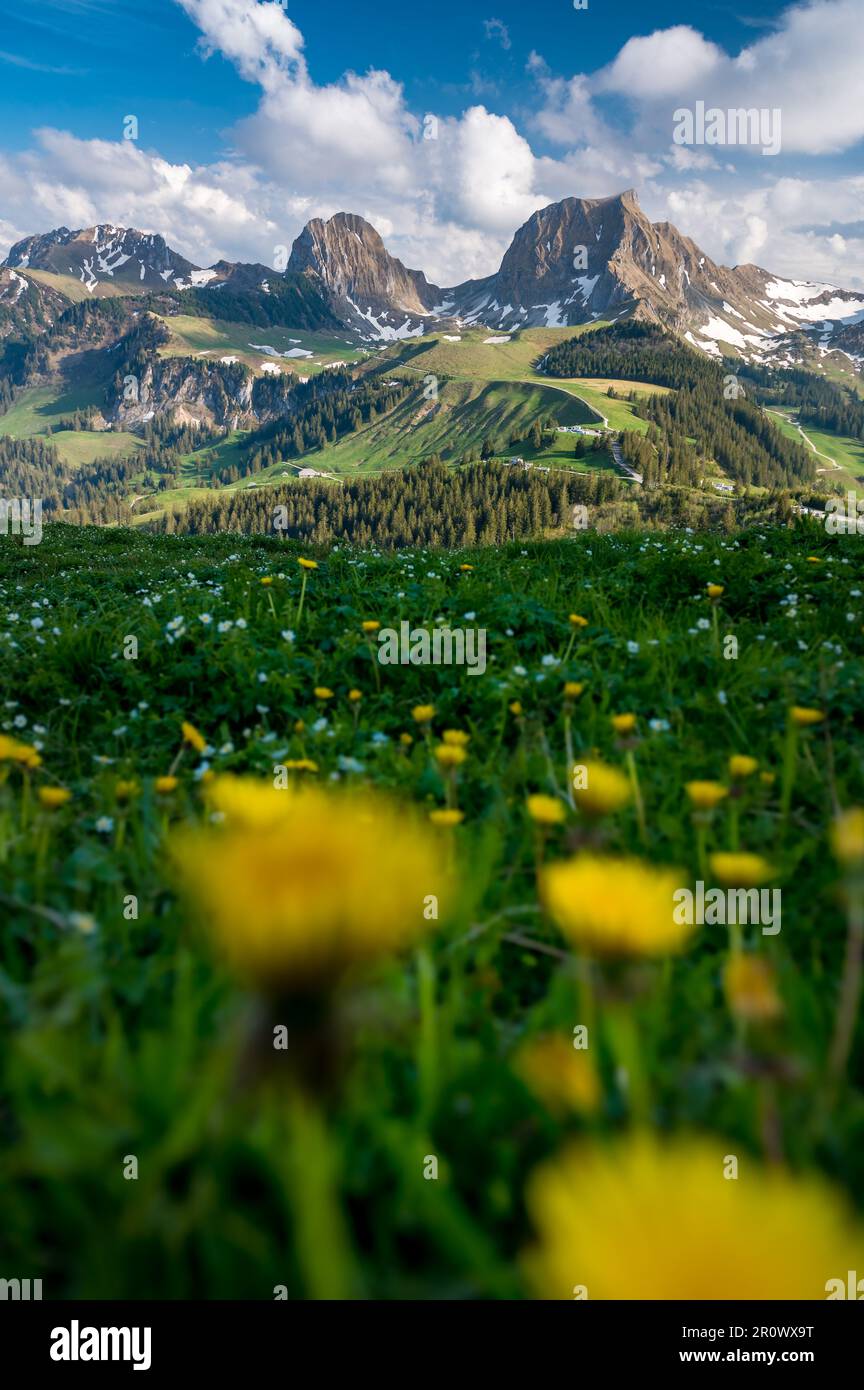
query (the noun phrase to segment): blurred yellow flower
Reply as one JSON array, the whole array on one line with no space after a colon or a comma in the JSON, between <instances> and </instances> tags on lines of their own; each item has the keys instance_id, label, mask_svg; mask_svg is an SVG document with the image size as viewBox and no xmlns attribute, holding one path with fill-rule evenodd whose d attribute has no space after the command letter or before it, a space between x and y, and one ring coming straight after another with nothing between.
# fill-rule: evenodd
<instances>
[{"instance_id":1,"label":"blurred yellow flower","mask_svg":"<svg viewBox=\"0 0 864 1390\"><path fill-rule=\"evenodd\" d=\"M348 698L350 702L357 702L362 700L363 694L361 690L355 688L349 691Z\"/></svg>"},{"instance_id":2,"label":"blurred yellow flower","mask_svg":"<svg viewBox=\"0 0 864 1390\"><path fill-rule=\"evenodd\" d=\"M762 1169L749 1155L740 1181L724 1179L725 1155L737 1146L713 1138L684 1138L665 1142L644 1132L609 1145L575 1144L534 1172L527 1187L527 1205L538 1243L525 1256L524 1270L537 1297L571 1301L575 1285L585 1286L589 1300L824 1300L827 1280L864 1267L864 1231L844 1197L820 1177L797 1177L780 1168Z\"/></svg>"},{"instance_id":3,"label":"blurred yellow flower","mask_svg":"<svg viewBox=\"0 0 864 1390\"><path fill-rule=\"evenodd\" d=\"M176 790L178 783L178 778L172 775L164 775L156 778L154 783L156 792L160 794L169 794Z\"/></svg>"},{"instance_id":4,"label":"blurred yellow flower","mask_svg":"<svg viewBox=\"0 0 864 1390\"><path fill-rule=\"evenodd\" d=\"M367 620L362 622L362 628L363 632L371 634L379 630L381 626L380 622L375 620Z\"/></svg>"},{"instance_id":5,"label":"blurred yellow flower","mask_svg":"<svg viewBox=\"0 0 864 1390\"><path fill-rule=\"evenodd\" d=\"M36 769L41 765L42 760L38 752L34 747L19 742L13 738L0 734L0 761L11 761L16 762L30 769Z\"/></svg>"},{"instance_id":6,"label":"blurred yellow flower","mask_svg":"<svg viewBox=\"0 0 864 1390\"><path fill-rule=\"evenodd\" d=\"M429 819L432 824L439 827L451 828L460 825L464 819L464 812L457 809L452 809L440 808L429 811Z\"/></svg>"},{"instance_id":7,"label":"blurred yellow flower","mask_svg":"<svg viewBox=\"0 0 864 1390\"><path fill-rule=\"evenodd\" d=\"M208 803L223 816L219 824L178 830L171 839L170 850L181 886L194 903L218 954L241 979L267 992L302 991L327 985L354 964L412 945L428 927L423 910L424 896L447 891L438 843L409 810L377 795L338 793L305 786L293 792L278 791L254 778L217 777L207 792Z\"/></svg>"},{"instance_id":8,"label":"blurred yellow flower","mask_svg":"<svg viewBox=\"0 0 864 1390\"><path fill-rule=\"evenodd\" d=\"M566 699L577 699L583 692L586 686L581 682L566 682L564 686L564 695Z\"/></svg>"},{"instance_id":9,"label":"blurred yellow flower","mask_svg":"<svg viewBox=\"0 0 864 1390\"><path fill-rule=\"evenodd\" d=\"M265 576L260 579L261 586L267 587L271 586L273 582L273 578L269 576Z\"/></svg>"},{"instance_id":10,"label":"blurred yellow flower","mask_svg":"<svg viewBox=\"0 0 864 1390\"><path fill-rule=\"evenodd\" d=\"M573 627L582 628L588 626L588 619L576 613L571 613L569 616L569 622Z\"/></svg>"},{"instance_id":11,"label":"blurred yellow flower","mask_svg":"<svg viewBox=\"0 0 864 1390\"><path fill-rule=\"evenodd\" d=\"M459 567L461 572L469 572L473 571L473 566L469 564L463 564Z\"/></svg>"},{"instance_id":12,"label":"blurred yellow flower","mask_svg":"<svg viewBox=\"0 0 864 1390\"><path fill-rule=\"evenodd\" d=\"M71 800L72 794L69 790L61 787L54 787L44 786L39 788L37 793L40 803L47 809L58 809Z\"/></svg>"},{"instance_id":13,"label":"blurred yellow flower","mask_svg":"<svg viewBox=\"0 0 864 1390\"><path fill-rule=\"evenodd\" d=\"M513 701L508 705L509 712L515 716L521 716L523 713L523 707L520 701Z\"/></svg>"},{"instance_id":14,"label":"blurred yellow flower","mask_svg":"<svg viewBox=\"0 0 864 1390\"><path fill-rule=\"evenodd\" d=\"M302 733L305 729L305 720L299 719L295 721L293 728L294 732L298 734Z\"/></svg>"},{"instance_id":15,"label":"blurred yellow flower","mask_svg":"<svg viewBox=\"0 0 864 1390\"><path fill-rule=\"evenodd\" d=\"M454 768L466 761L468 755L464 748L453 744L441 744L435 748L434 755L440 766L447 768Z\"/></svg>"},{"instance_id":16,"label":"blurred yellow flower","mask_svg":"<svg viewBox=\"0 0 864 1390\"><path fill-rule=\"evenodd\" d=\"M402 745L406 747L413 745L414 739L408 732L404 732L399 735L399 740Z\"/></svg>"},{"instance_id":17,"label":"blurred yellow flower","mask_svg":"<svg viewBox=\"0 0 864 1390\"><path fill-rule=\"evenodd\" d=\"M415 706L412 711L412 717L418 724L430 722L434 717L436 712L434 705L429 704Z\"/></svg>"},{"instance_id":18,"label":"blurred yellow flower","mask_svg":"<svg viewBox=\"0 0 864 1390\"><path fill-rule=\"evenodd\" d=\"M324 701L333 698L334 692L329 687L319 686L314 688L314 694L317 699Z\"/></svg>"},{"instance_id":19,"label":"blurred yellow flower","mask_svg":"<svg viewBox=\"0 0 864 1390\"><path fill-rule=\"evenodd\" d=\"M745 780L754 774L758 768L758 760L748 755L731 755L728 762L729 775L735 780Z\"/></svg>"},{"instance_id":20,"label":"blurred yellow flower","mask_svg":"<svg viewBox=\"0 0 864 1390\"><path fill-rule=\"evenodd\" d=\"M313 760L305 759L289 760L284 765L287 771L295 771L317 773L319 769L317 764Z\"/></svg>"},{"instance_id":21,"label":"blurred yellow flower","mask_svg":"<svg viewBox=\"0 0 864 1390\"><path fill-rule=\"evenodd\" d=\"M638 859L586 854L544 867L540 877L541 898L548 913L571 944L600 955L617 956L659 956L681 949L694 929L693 924L675 923L673 912L673 896L683 880L681 872L670 868L655 868Z\"/></svg>"},{"instance_id":22,"label":"blurred yellow flower","mask_svg":"<svg viewBox=\"0 0 864 1390\"><path fill-rule=\"evenodd\" d=\"M616 768L597 762L590 762L584 765L584 778L585 786L580 786L574 780L574 797L580 810L589 816L600 816L611 814L620 809L630 800L632 793L631 786L626 776Z\"/></svg>"},{"instance_id":23,"label":"blurred yellow flower","mask_svg":"<svg viewBox=\"0 0 864 1390\"><path fill-rule=\"evenodd\" d=\"M443 732L441 736L444 743L448 745L459 747L466 747L470 740L470 735L466 732L460 730L450 729Z\"/></svg>"},{"instance_id":24,"label":"blurred yellow flower","mask_svg":"<svg viewBox=\"0 0 864 1390\"><path fill-rule=\"evenodd\" d=\"M534 794L527 798L526 805L530 819L539 825L551 826L563 823L566 818L566 809L564 803L556 797L542 794Z\"/></svg>"},{"instance_id":25,"label":"blurred yellow flower","mask_svg":"<svg viewBox=\"0 0 864 1390\"><path fill-rule=\"evenodd\" d=\"M772 785L776 779L776 774L769 771L761 771L759 779L763 785L768 786Z\"/></svg>"},{"instance_id":26,"label":"blurred yellow flower","mask_svg":"<svg viewBox=\"0 0 864 1390\"><path fill-rule=\"evenodd\" d=\"M637 716L632 713L624 713L617 715L612 715L611 720L615 732L619 734L625 734L630 733L635 729L637 721Z\"/></svg>"},{"instance_id":27,"label":"blurred yellow flower","mask_svg":"<svg viewBox=\"0 0 864 1390\"><path fill-rule=\"evenodd\" d=\"M189 744L196 752L201 753L205 751L207 744L204 738L195 726L185 720L181 726L184 741Z\"/></svg>"},{"instance_id":28,"label":"blurred yellow flower","mask_svg":"<svg viewBox=\"0 0 864 1390\"><path fill-rule=\"evenodd\" d=\"M764 956L736 951L730 956L724 971L724 991L730 1011L736 1016L747 1022L770 1022L780 1017L783 1011L772 967Z\"/></svg>"},{"instance_id":29,"label":"blurred yellow flower","mask_svg":"<svg viewBox=\"0 0 864 1390\"><path fill-rule=\"evenodd\" d=\"M523 1082L549 1110L555 1113L570 1111L587 1114L595 1112L600 1104L602 1093L596 1070L586 1050L574 1050L571 1040L560 1034L550 1034L530 1040L519 1049L514 1060L514 1070Z\"/></svg>"},{"instance_id":30,"label":"blurred yellow flower","mask_svg":"<svg viewBox=\"0 0 864 1390\"><path fill-rule=\"evenodd\" d=\"M697 810L704 811L714 809L728 794L728 789L717 781L701 780L697 780L686 783L685 789L691 803Z\"/></svg>"},{"instance_id":31,"label":"blurred yellow flower","mask_svg":"<svg viewBox=\"0 0 864 1390\"><path fill-rule=\"evenodd\" d=\"M724 592L725 586L714 583L708 583L706 586L706 590L709 597L713 599L721 597Z\"/></svg>"},{"instance_id":32,"label":"blurred yellow flower","mask_svg":"<svg viewBox=\"0 0 864 1390\"><path fill-rule=\"evenodd\" d=\"M774 876L774 869L764 858L756 854L745 852L717 852L709 856L709 862L712 874L723 887L755 888L762 885Z\"/></svg>"},{"instance_id":33,"label":"blurred yellow flower","mask_svg":"<svg viewBox=\"0 0 864 1390\"><path fill-rule=\"evenodd\" d=\"M827 716L823 711L813 708L794 706L789 709L789 716L793 724L799 728L808 727L823 722Z\"/></svg>"},{"instance_id":34,"label":"blurred yellow flower","mask_svg":"<svg viewBox=\"0 0 864 1390\"><path fill-rule=\"evenodd\" d=\"M864 808L856 807L844 811L835 821L831 831L831 843L835 857L844 865L861 865L864 861Z\"/></svg>"},{"instance_id":35,"label":"blurred yellow flower","mask_svg":"<svg viewBox=\"0 0 864 1390\"><path fill-rule=\"evenodd\" d=\"M117 781L115 788L115 796L118 801L122 801L129 800L140 792L140 786L135 780L129 779L122 779Z\"/></svg>"},{"instance_id":36,"label":"blurred yellow flower","mask_svg":"<svg viewBox=\"0 0 864 1390\"><path fill-rule=\"evenodd\" d=\"M312 560L300 557L298 559L298 565L305 570L314 570L318 568L317 562Z\"/></svg>"},{"instance_id":37,"label":"blurred yellow flower","mask_svg":"<svg viewBox=\"0 0 864 1390\"><path fill-rule=\"evenodd\" d=\"M809 563L821 564L823 562L821 557L811 555L806 557L806 561Z\"/></svg>"}]
</instances>

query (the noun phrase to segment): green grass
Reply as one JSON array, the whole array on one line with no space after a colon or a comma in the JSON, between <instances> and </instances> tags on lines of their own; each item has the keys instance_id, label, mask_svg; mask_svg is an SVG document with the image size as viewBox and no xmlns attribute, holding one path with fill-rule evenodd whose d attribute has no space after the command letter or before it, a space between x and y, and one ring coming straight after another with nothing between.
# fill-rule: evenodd
<instances>
[{"instance_id":1,"label":"green grass","mask_svg":"<svg viewBox=\"0 0 864 1390\"><path fill-rule=\"evenodd\" d=\"M0 415L0 433L16 438L30 437L43 434L50 428L54 428L59 420L70 417L76 409L82 410L89 406L99 405L103 398L97 386L69 389L58 383L57 386L31 388L23 393L4 415Z\"/></svg>"},{"instance_id":2,"label":"green grass","mask_svg":"<svg viewBox=\"0 0 864 1390\"><path fill-rule=\"evenodd\" d=\"M591 413L577 400L564 401L545 385L510 382L447 381L440 384L437 399L425 399L425 387L418 386L390 412L327 448L307 453L296 463L343 473L368 473L415 463L438 452L446 463L459 458L472 449L479 449L487 435L500 441L502 455L524 453L520 445L508 446L510 432L528 431L535 419L552 414L563 424L590 423ZM284 464L269 470L270 477L280 477Z\"/></svg>"},{"instance_id":3,"label":"green grass","mask_svg":"<svg viewBox=\"0 0 864 1390\"><path fill-rule=\"evenodd\" d=\"M793 1184L816 1173L860 1208L864 1189L864 1027L859 1014L848 1066L829 1066L846 953L847 909L862 891L834 859L829 832L835 808L864 803L859 731L864 720L863 549L816 526L722 537L679 533L611 534L458 553L311 551L319 568L301 571L293 543L225 535L194 539L49 525L38 547L0 536L0 691L5 735L39 745L40 766L29 772L0 752L0 1267L43 1282L43 1298L271 1299L279 1285L293 1298L518 1299L533 1292L520 1257L535 1236L525 1190L536 1167L576 1142L587 1160L569 1197L574 1232L594 1161L621 1206L607 1145L646 1131L677 1140L702 1135L712 1170L682 1228L679 1191L647 1190L667 1224L647 1263L663 1288L690 1289L697 1258L702 1296L734 1297L740 1268L768 1299L789 1266L801 1271L798 1297L824 1298L825 1281L855 1267L853 1250L805 1259L823 1227L792 1199L767 1251L753 1222L724 1207L723 1240L736 1255L712 1264L725 1155L739 1157L741 1191L782 1154ZM592 964L574 949L538 901L537 864L602 853L627 856L692 888L710 854L736 843L766 860L783 900L780 935L743 927L746 949L759 955L784 1011L772 1024L733 1020L723 994L728 929L706 924L675 957ZM248 943L258 914L289 890L307 895L297 932L344 894L374 940L391 892L426 944L388 953L331 992L319 984L305 995L267 970L251 990L213 954L210 916L187 891L171 853L190 826L212 837L207 861L237 943ZM352 899L353 846L333 821L298 868L288 840L268 859L262 825L249 840L245 873L222 861L236 829L212 822L200 773L243 774L272 789L275 767L306 758L328 797L373 790L404 807L401 832L371 851L379 873ZM472 679L464 667L378 666L361 623L478 625L487 633L487 672ZM592 1209L594 1235L552 1294L565 1299L598 1263L608 1272L601 1296L627 1298L641 1270L640 1221L608 1224ZM572 1060L574 1026L589 1024L588 1065L599 1089L595 1104L562 1103L520 1077L521 1050L550 1035ZM631 754L638 774L645 829L632 802L591 825L570 803L571 769L597 758L626 772ZM430 876L406 877L408 809L422 817L449 799L465 813L456 831L435 830L434 864L451 863L456 885L429 916ZM728 780L728 756L749 751L760 768L699 828L683 788L693 778ZM598 868L594 886L571 903L651 928L651 898L620 898L619 870ZM465 762L445 776L431 750L448 728L470 734ZM539 791L556 800L564 823L537 832L525 800ZM828 720L787 741L787 708L819 707ZM181 753L181 720L195 723L211 751ZM63 786L73 795L59 811L41 807L36 789ZM619 740L610 716L636 714L636 741ZM560 1060L545 1079L561 1095L568 1064ZM177 791L159 796L154 779L175 769ZM418 704L435 706L429 729L411 717ZM288 1026L288 1049L273 1050L273 1026ZM564 703L565 680L585 686L579 702ZM717 609L705 597L706 580L724 585ZM117 798L118 779L137 784L128 800Z\"/></svg>"},{"instance_id":4,"label":"green grass","mask_svg":"<svg viewBox=\"0 0 864 1390\"><path fill-rule=\"evenodd\" d=\"M190 315L177 315L160 319L172 336L170 342L160 349L160 356L208 356L217 360L223 356L234 356L256 372L267 362L277 365L286 373L308 376L321 372L329 362L357 363L364 360L369 355L346 338L333 334L281 327L260 327L252 324L236 323ZM271 346L279 353L295 349L308 351L313 356L298 358L280 358L259 350L264 346Z\"/></svg>"}]
</instances>

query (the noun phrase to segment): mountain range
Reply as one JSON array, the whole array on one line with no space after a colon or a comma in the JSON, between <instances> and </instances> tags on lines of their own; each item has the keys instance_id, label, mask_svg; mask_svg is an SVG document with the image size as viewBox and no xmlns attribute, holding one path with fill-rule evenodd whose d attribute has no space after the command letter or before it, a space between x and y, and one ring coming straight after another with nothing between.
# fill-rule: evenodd
<instances>
[{"instance_id":1,"label":"mountain range","mask_svg":"<svg viewBox=\"0 0 864 1390\"><path fill-rule=\"evenodd\" d=\"M50 326L71 300L164 293L194 296L198 312L220 292L261 301L287 285L302 290L306 318L345 329L358 344L375 345L475 324L506 335L525 327L564 327L629 318L662 325L710 356L736 355L752 362L790 364L836 351L861 369L864 294L815 281L786 279L754 265L720 266L669 222L652 223L641 208L634 190L601 199L567 198L534 213L517 232L494 275L440 288L390 254L375 227L358 215L344 212L310 221L295 241L285 270L224 261L203 269L171 249L161 235L104 224L75 231L64 227L25 238L14 245L0 268L0 337Z\"/></svg>"}]
</instances>

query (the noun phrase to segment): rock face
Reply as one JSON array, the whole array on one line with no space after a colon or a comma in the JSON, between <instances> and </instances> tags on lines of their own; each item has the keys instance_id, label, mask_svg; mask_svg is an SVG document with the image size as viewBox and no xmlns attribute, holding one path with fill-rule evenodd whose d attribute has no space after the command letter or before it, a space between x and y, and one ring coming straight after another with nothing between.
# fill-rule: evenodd
<instances>
[{"instance_id":1,"label":"rock face","mask_svg":"<svg viewBox=\"0 0 864 1390\"><path fill-rule=\"evenodd\" d=\"M713 356L729 350L754 357L770 354L772 339L802 325L837 320L848 323L864 316L864 296L825 285L785 281L755 266L720 267L669 222L652 224L641 209L634 190L613 197L594 200L569 198L535 213L517 232L497 274L444 291L444 308L464 320L511 331L522 326L567 326L628 316L663 324Z\"/></svg>"},{"instance_id":2,"label":"rock face","mask_svg":"<svg viewBox=\"0 0 864 1390\"><path fill-rule=\"evenodd\" d=\"M334 311L343 323L363 337L386 340L422 335L433 308L441 301L441 290L429 283L421 272L408 269L387 251L379 232L361 217L347 213L337 213L327 221L312 219L294 242L287 270L317 277L325 289Z\"/></svg>"}]
</instances>

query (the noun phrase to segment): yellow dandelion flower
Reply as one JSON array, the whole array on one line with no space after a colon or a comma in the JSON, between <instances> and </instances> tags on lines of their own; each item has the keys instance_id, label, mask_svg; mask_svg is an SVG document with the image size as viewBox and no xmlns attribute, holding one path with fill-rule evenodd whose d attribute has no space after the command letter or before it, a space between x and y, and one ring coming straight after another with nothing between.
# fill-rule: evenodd
<instances>
[{"instance_id":1,"label":"yellow dandelion flower","mask_svg":"<svg viewBox=\"0 0 864 1390\"><path fill-rule=\"evenodd\" d=\"M806 561L809 563L820 564L823 562L821 557L811 555L806 557Z\"/></svg>"},{"instance_id":2,"label":"yellow dandelion flower","mask_svg":"<svg viewBox=\"0 0 864 1390\"><path fill-rule=\"evenodd\" d=\"M464 747L451 744L441 744L434 749L434 756L442 768L456 768L466 761L468 755Z\"/></svg>"},{"instance_id":3,"label":"yellow dandelion flower","mask_svg":"<svg viewBox=\"0 0 864 1390\"><path fill-rule=\"evenodd\" d=\"M584 1114L594 1113L600 1104L602 1093L595 1067L586 1050L574 1050L572 1042L560 1034L551 1034L533 1039L520 1048L514 1060L514 1070L523 1082L551 1112L556 1113L574 1112Z\"/></svg>"},{"instance_id":4,"label":"yellow dandelion flower","mask_svg":"<svg viewBox=\"0 0 864 1390\"><path fill-rule=\"evenodd\" d=\"M47 809L58 809L72 799L72 793L63 787L54 787L44 786L39 788L37 793L40 803Z\"/></svg>"},{"instance_id":5,"label":"yellow dandelion flower","mask_svg":"<svg viewBox=\"0 0 864 1390\"><path fill-rule=\"evenodd\" d=\"M314 694L316 699L324 701L331 699L335 695L331 688L320 686L314 687Z\"/></svg>"},{"instance_id":6,"label":"yellow dandelion flower","mask_svg":"<svg viewBox=\"0 0 864 1390\"><path fill-rule=\"evenodd\" d=\"M301 557L299 557L297 562L300 567L306 570L315 570L319 567L316 561Z\"/></svg>"},{"instance_id":7,"label":"yellow dandelion flower","mask_svg":"<svg viewBox=\"0 0 864 1390\"><path fill-rule=\"evenodd\" d=\"M293 730L296 734L300 734L304 732L305 728L305 720L299 719L295 721L293 726Z\"/></svg>"},{"instance_id":8,"label":"yellow dandelion flower","mask_svg":"<svg viewBox=\"0 0 864 1390\"><path fill-rule=\"evenodd\" d=\"M508 706L509 712L515 716L521 716L523 713L523 707L520 701L513 701Z\"/></svg>"},{"instance_id":9,"label":"yellow dandelion flower","mask_svg":"<svg viewBox=\"0 0 864 1390\"><path fill-rule=\"evenodd\" d=\"M824 721L826 717L825 713L819 709L796 706L792 706L789 711L789 717L795 726L801 728L812 726Z\"/></svg>"},{"instance_id":10,"label":"yellow dandelion flower","mask_svg":"<svg viewBox=\"0 0 864 1390\"><path fill-rule=\"evenodd\" d=\"M167 795L172 793L177 789L178 783L178 777L171 775L164 775L156 778L154 783L156 792L161 795Z\"/></svg>"},{"instance_id":11,"label":"yellow dandelion flower","mask_svg":"<svg viewBox=\"0 0 864 1390\"><path fill-rule=\"evenodd\" d=\"M463 564L459 566L461 572L470 572L474 570L474 566L467 564Z\"/></svg>"},{"instance_id":12,"label":"yellow dandelion flower","mask_svg":"<svg viewBox=\"0 0 864 1390\"><path fill-rule=\"evenodd\" d=\"M564 686L564 695L566 699L577 699L583 692L586 686L581 682L571 682L567 681Z\"/></svg>"},{"instance_id":13,"label":"yellow dandelion flower","mask_svg":"<svg viewBox=\"0 0 864 1390\"><path fill-rule=\"evenodd\" d=\"M617 715L612 715L611 720L615 732L621 735L631 733L636 728L637 720L637 716L632 713L625 713Z\"/></svg>"},{"instance_id":14,"label":"yellow dandelion flower","mask_svg":"<svg viewBox=\"0 0 864 1390\"><path fill-rule=\"evenodd\" d=\"M715 599L722 596L725 590L725 586L711 582L710 581L706 586L706 590L709 598Z\"/></svg>"},{"instance_id":15,"label":"yellow dandelion flower","mask_svg":"<svg viewBox=\"0 0 864 1390\"><path fill-rule=\"evenodd\" d=\"M831 833L831 843L835 857L845 865L861 865L864 861L864 808L856 807L843 812L834 823Z\"/></svg>"},{"instance_id":16,"label":"yellow dandelion flower","mask_svg":"<svg viewBox=\"0 0 864 1390\"><path fill-rule=\"evenodd\" d=\"M774 869L761 855L745 852L718 852L709 856L709 862L712 874L723 887L735 887L746 889L759 887L774 876Z\"/></svg>"},{"instance_id":17,"label":"yellow dandelion flower","mask_svg":"<svg viewBox=\"0 0 864 1390\"><path fill-rule=\"evenodd\" d=\"M459 747L465 747L470 741L470 735L466 732L459 730L451 729L443 732L441 737L443 742L448 745Z\"/></svg>"},{"instance_id":18,"label":"yellow dandelion flower","mask_svg":"<svg viewBox=\"0 0 864 1390\"><path fill-rule=\"evenodd\" d=\"M728 789L717 781L703 780L689 781L685 786L685 790L690 801L694 808L701 811L713 810L722 800L728 796Z\"/></svg>"},{"instance_id":19,"label":"yellow dandelion flower","mask_svg":"<svg viewBox=\"0 0 864 1390\"><path fill-rule=\"evenodd\" d=\"M631 799L632 789L628 778L617 769L598 762L590 762L584 765L584 775L574 782L574 797L580 810L588 816L601 816L611 814L622 808ZM578 785L578 781L584 781L584 786Z\"/></svg>"},{"instance_id":20,"label":"yellow dandelion flower","mask_svg":"<svg viewBox=\"0 0 864 1390\"><path fill-rule=\"evenodd\" d=\"M546 866L541 873L541 897L550 916L571 944L604 956L648 956L663 955L681 949L694 929L693 925L675 922L673 895L682 882L681 872L668 868L654 868L637 859L583 854L568 860Z\"/></svg>"},{"instance_id":21,"label":"yellow dandelion flower","mask_svg":"<svg viewBox=\"0 0 864 1390\"><path fill-rule=\"evenodd\" d=\"M406 732L402 732L399 737L399 740L402 745L406 747L412 746L414 742L413 736Z\"/></svg>"},{"instance_id":22,"label":"yellow dandelion flower","mask_svg":"<svg viewBox=\"0 0 864 1390\"><path fill-rule=\"evenodd\" d=\"M348 696L349 701L356 703L363 699L363 692L356 688L349 691Z\"/></svg>"},{"instance_id":23,"label":"yellow dandelion flower","mask_svg":"<svg viewBox=\"0 0 864 1390\"><path fill-rule=\"evenodd\" d=\"M194 750L200 754L204 752L207 746L206 741L202 735L195 726L185 720L182 724L182 732L184 741L190 745Z\"/></svg>"},{"instance_id":24,"label":"yellow dandelion flower","mask_svg":"<svg viewBox=\"0 0 864 1390\"><path fill-rule=\"evenodd\" d=\"M781 1168L764 1169L748 1158L746 1181L723 1181L723 1161L729 1143L703 1137L664 1141L645 1132L609 1145L575 1144L534 1172L527 1187L527 1205L538 1241L526 1255L524 1269L535 1294L542 1298L572 1300L574 1284L584 1285L591 1300L825 1300L826 1282L864 1263L864 1230L841 1193L820 1177L798 1177Z\"/></svg>"},{"instance_id":25,"label":"yellow dandelion flower","mask_svg":"<svg viewBox=\"0 0 864 1390\"><path fill-rule=\"evenodd\" d=\"M362 629L364 633L370 634L379 630L381 626L380 622L375 620L367 620L362 622Z\"/></svg>"},{"instance_id":26,"label":"yellow dandelion flower","mask_svg":"<svg viewBox=\"0 0 864 1390\"><path fill-rule=\"evenodd\" d=\"M569 623L576 628L585 628L588 624L588 619L579 614L571 613L569 616Z\"/></svg>"},{"instance_id":27,"label":"yellow dandelion flower","mask_svg":"<svg viewBox=\"0 0 864 1390\"><path fill-rule=\"evenodd\" d=\"M220 958L243 980L267 992L301 991L324 987L353 965L412 945L428 927L422 911L422 899L427 893L446 894L447 880L441 866L440 845L408 809L377 795L337 793L310 786L286 793L251 778L218 777L207 791L208 803L223 813L219 823L176 831L170 847L180 885L193 902Z\"/></svg>"},{"instance_id":28,"label":"yellow dandelion flower","mask_svg":"<svg viewBox=\"0 0 864 1390\"><path fill-rule=\"evenodd\" d=\"M126 801L139 794L140 790L140 786L135 780L129 779L119 779L115 786L115 796L118 801Z\"/></svg>"},{"instance_id":29,"label":"yellow dandelion flower","mask_svg":"<svg viewBox=\"0 0 864 1390\"><path fill-rule=\"evenodd\" d=\"M436 711L434 705L428 704L426 705L419 705L413 708L412 712L412 716L416 723L420 724L429 722L434 718Z\"/></svg>"},{"instance_id":30,"label":"yellow dandelion flower","mask_svg":"<svg viewBox=\"0 0 864 1390\"><path fill-rule=\"evenodd\" d=\"M270 587L273 583L273 579L269 576L265 576L260 579L260 584L265 587Z\"/></svg>"},{"instance_id":31,"label":"yellow dandelion flower","mask_svg":"<svg viewBox=\"0 0 864 1390\"><path fill-rule=\"evenodd\" d=\"M0 761L13 761L33 770L41 766L42 760L37 750L30 745L25 744L4 735L0 735Z\"/></svg>"},{"instance_id":32,"label":"yellow dandelion flower","mask_svg":"<svg viewBox=\"0 0 864 1390\"><path fill-rule=\"evenodd\" d=\"M529 816L534 823L543 826L551 826L563 823L566 818L566 809L564 803L558 798L542 794L535 794L527 797L526 804Z\"/></svg>"},{"instance_id":33,"label":"yellow dandelion flower","mask_svg":"<svg viewBox=\"0 0 864 1390\"><path fill-rule=\"evenodd\" d=\"M769 1022L781 1017L783 1010L772 967L764 957L751 953L734 952L730 957L724 971L724 993L731 1013L747 1022Z\"/></svg>"},{"instance_id":34,"label":"yellow dandelion flower","mask_svg":"<svg viewBox=\"0 0 864 1390\"><path fill-rule=\"evenodd\" d=\"M776 781L776 774L769 771L760 771L759 779L762 784L766 786L770 786Z\"/></svg>"},{"instance_id":35,"label":"yellow dandelion flower","mask_svg":"<svg viewBox=\"0 0 864 1390\"><path fill-rule=\"evenodd\" d=\"M728 766L730 776L735 780L745 780L754 774L758 768L758 760L748 755L733 755L729 757Z\"/></svg>"},{"instance_id":36,"label":"yellow dandelion flower","mask_svg":"<svg viewBox=\"0 0 864 1390\"><path fill-rule=\"evenodd\" d=\"M429 811L429 819L432 824L438 827L451 828L458 826L464 819L464 812L458 809L452 809L440 808Z\"/></svg>"},{"instance_id":37,"label":"yellow dandelion flower","mask_svg":"<svg viewBox=\"0 0 864 1390\"><path fill-rule=\"evenodd\" d=\"M319 769L317 764L313 760L305 759L291 760L287 761L284 765L288 771L292 771L317 773Z\"/></svg>"}]
</instances>

